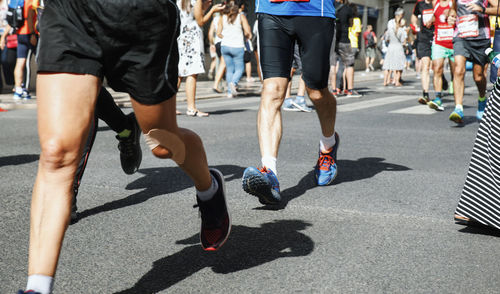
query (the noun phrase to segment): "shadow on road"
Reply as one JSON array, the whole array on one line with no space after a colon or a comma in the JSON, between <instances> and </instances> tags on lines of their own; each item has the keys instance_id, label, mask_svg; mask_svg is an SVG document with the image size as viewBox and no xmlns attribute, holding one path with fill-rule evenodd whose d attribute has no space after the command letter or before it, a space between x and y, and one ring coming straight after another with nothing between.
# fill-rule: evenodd
<instances>
[{"instance_id":1,"label":"shadow on road","mask_svg":"<svg viewBox=\"0 0 500 294\"><path fill-rule=\"evenodd\" d=\"M226 244L216 252L205 252L200 247L198 234L175 243L188 245L197 244L185 248L174 254L160 259L154 262L151 270L139 279L132 288L117 292L121 294L130 293L157 293L174 285L205 268L211 268L213 272L220 274L226 274L248 269L273 261L279 258L307 256L314 250L314 243L312 239L299 231L305 230L310 224L300 220L278 220L273 222L261 224L261 227L233 226L231 234Z\"/></svg>"},{"instance_id":2,"label":"shadow on road","mask_svg":"<svg viewBox=\"0 0 500 294\"><path fill-rule=\"evenodd\" d=\"M495 228L478 223L473 225L469 225L459 230L459 232L472 234L476 234L487 235L495 237L500 237L500 230L499 230Z\"/></svg>"},{"instance_id":3,"label":"shadow on road","mask_svg":"<svg viewBox=\"0 0 500 294\"><path fill-rule=\"evenodd\" d=\"M19 165L34 162L40 159L38 154L24 154L22 155L14 155L10 156L0 157L0 167L12 165Z\"/></svg>"},{"instance_id":4,"label":"shadow on road","mask_svg":"<svg viewBox=\"0 0 500 294\"><path fill-rule=\"evenodd\" d=\"M142 203L152 198L163 195L177 192L189 188L193 187L193 183L191 182L190 178L185 175L179 167L166 167L162 168L155 168L141 169L137 172L146 175L125 186L127 190L145 189L121 199L115 200L96 207L85 210L77 213L77 218L74 223L87 217L95 215L99 213L110 211ZM224 174L226 182L241 178L243 173L244 168L236 165L221 165L213 167L220 170Z\"/></svg>"},{"instance_id":5,"label":"shadow on road","mask_svg":"<svg viewBox=\"0 0 500 294\"><path fill-rule=\"evenodd\" d=\"M336 185L347 182L357 181L370 178L383 171L406 171L411 169L407 167L400 165L384 162L385 158L371 157L367 158L361 158L357 160L337 160L338 174L332 185ZM300 180L298 184L294 186L281 191L282 201L278 206L263 206L254 209L258 210L280 210L285 208L290 201L301 196L306 193L307 190L318 187L315 182L314 169Z\"/></svg>"},{"instance_id":6,"label":"shadow on road","mask_svg":"<svg viewBox=\"0 0 500 294\"><path fill-rule=\"evenodd\" d=\"M211 116L214 115L223 115L231 113L245 112L249 110L245 109L228 109L226 110L221 110L211 111L209 112Z\"/></svg>"}]
</instances>

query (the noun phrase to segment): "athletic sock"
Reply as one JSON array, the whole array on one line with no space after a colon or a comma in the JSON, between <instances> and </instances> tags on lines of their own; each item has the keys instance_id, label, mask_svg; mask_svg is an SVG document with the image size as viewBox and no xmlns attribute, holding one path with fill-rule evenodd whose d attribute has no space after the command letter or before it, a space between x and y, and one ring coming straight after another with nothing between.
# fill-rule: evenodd
<instances>
[{"instance_id":1,"label":"athletic sock","mask_svg":"<svg viewBox=\"0 0 500 294\"><path fill-rule=\"evenodd\" d=\"M320 147L321 151L325 152L331 149L336 143L335 133L335 131L333 135L329 137L325 137L324 135L321 135L320 143Z\"/></svg>"},{"instance_id":2,"label":"athletic sock","mask_svg":"<svg viewBox=\"0 0 500 294\"><path fill-rule=\"evenodd\" d=\"M437 92L436 94L436 98L439 99L441 99L442 95L442 92Z\"/></svg>"},{"instance_id":3,"label":"athletic sock","mask_svg":"<svg viewBox=\"0 0 500 294\"><path fill-rule=\"evenodd\" d=\"M276 165L277 167L277 160L275 157L269 156L264 156L263 158L262 156L261 162L263 166L273 171L276 176L278 175Z\"/></svg>"},{"instance_id":4,"label":"athletic sock","mask_svg":"<svg viewBox=\"0 0 500 294\"><path fill-rule=\"evenodd\" d=\"M486 100L486 96L484 97L480 97L477 99L481 102L484 102Z\"/></svg>"},{"instance_id":5,"label":"athletic sock","mask_svg":"<svg viewBox=\"0 0 500 294\"><path fill-rule=\"evenodd\" d=\"M27 287L26 285L26 290L32 290L36 292L38 292L42 294L48 294L52 293L53 288L54 278L49 276L41 275L30 275L28 278Z\"/></svg>"},{"instance_id":6,"label":"athletic sock","mask_svg":"<svg viewBox=\"0 0 500 294\"><path fill-rule=\"evenodd\" d=\"M15 87L15 93L18 94L22 94L23 92L23 88L21 87Z\"/></svg>"},{"instance_id":7,"label":"athletic sock","mask_svg":"<svg viewBox=\"0 0 500 294\"><path fill-rule=\"evenodd\" d=\"M457 104L455 107L455 109L460 109L463 113L463 105L461 104Z\"/></svg>"},{"instance_id":8,"label":"athletic sock","mask_svg":"<svg viewBox=\"0 0 500 294\"><path fill-rule=\"evenodd\" d=\"M300 103L305 101L305 100L304 96L296 96L295 101Z\"/></svg>"},{"instance_id":9,"label":"athletic sock","mask_svg":"<svg viewBox=\"0 0 500 294\"><path fill-rule=\"evenodd\" d=\"M218 183L216 179L211 175L212 183L210 187L206 190L205 191L201 191L197 190L197 197L202 201L206 201L210 200L214 196L218 189Z\"/></svg>"},{"instance_id":10,"label":"athletic sock","mask_svg":"<svg viewBox=\"0 0 500 294\"><path fill-rule=\"evenodd\" d=\"M423 97L428 100L429 100L429 93L424 91L423 92Z\"/></svg>"},{"instance_id":11,"label":"athletic sock","mask_svg":"<svg viewBox=\"0 0 500 294\"><path fill-rule=\"evenodd\" d=\"M131 132L132 131L128 129L124 129L122 132L118 133L118 136L121 138L128 138L130 136Z\"/></svg>"}]
</instances>

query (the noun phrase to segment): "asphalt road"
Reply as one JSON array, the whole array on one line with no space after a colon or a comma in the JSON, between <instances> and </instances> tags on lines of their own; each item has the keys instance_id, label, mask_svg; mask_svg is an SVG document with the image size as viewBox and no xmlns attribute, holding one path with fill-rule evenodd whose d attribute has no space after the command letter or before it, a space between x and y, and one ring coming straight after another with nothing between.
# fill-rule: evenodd
<instances>
[{"instance_id":1,"label":"asphalt road","mask_svg":"<svg viewBox=\"0 0 500 294\"><path fill-rule=\"evenodd\" d=\"M279 177L284 201L278 209L260 206L256 198L241 191L241 177L245 167L259 165L256 119L259 98L252 95L235 99L222 98L200 101L197 107L212 114L207 118L178 117L179 125L195 130L203 138L210 165L224 172L233 227L228 242L217 252L204 252L199 245L198 237L200 222L197 209L193 208L195 192L189 179L171 162L154 159L143 142L144 159L139 172L128 177L121 170L113 132L102 121L79 195L79 221L68 229L55 283L55 293L401 293L498 293L500 286L497 258L500 254L499 232L487 229L466 227L454 224L453 213L464 182L478 124L475 120L476 96L472 81L468 76L465 104L466 123L459 128L447 119L453 104L451 96L445 97L445 112L436 112L416 103L420 84L411 81L402 88L383 88L380 81L359 83L363 98L339 99L337 127L340 137L338 156L339 175L332 186L316 187L313 180L313 168L317 155L319 127L315 113L283 112L284 130L278 162ZM36 126L36 110L13 110L0 115L0 293L14 293L26 283L30 196L36 172L39 149Z\"/></svg>"}]
</instances>

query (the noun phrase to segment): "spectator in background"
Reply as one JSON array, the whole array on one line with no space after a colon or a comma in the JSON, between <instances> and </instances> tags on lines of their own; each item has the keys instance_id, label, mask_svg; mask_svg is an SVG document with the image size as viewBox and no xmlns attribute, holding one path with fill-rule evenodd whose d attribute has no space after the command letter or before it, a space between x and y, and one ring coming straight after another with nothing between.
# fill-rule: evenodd
<instances>
[{"instance_id":1,"label":"spectator in background","mask_svg":"<svg viewBox=\"0 0 500 294\"><path fill-rule=\"evenodd\" d=\"M349 4L350 7L353 12L352 24L349 28L348 33L351 46L355 59L358 55L360 50L359 49L359 35L361 34L362 30L362 25L360 17L359 19L358 9L356 4Z\"/></svg>"},{"instance_id":2,"label":"spectator in background","mask_svg":"<svg viewBox=\"0 0 500 294\"><path fill-rule=\"evenodd\" d=\"M365 56L366 54L365 63L365 70L366 72L373 71L375 70L373 66L374 60L375 62L376 54L375 50L378 40L377 42L377 37L375 33L374 34L372 25L367 25L366 30L363 34L364 43L365 45Z\"/></svg>"},{"instance_id":3,"label":"spectator in background","mask_svg":"<svg viewBox=\"0 0 500 294\"><path fill-rule=\"evenodd\" d=\"M217 35L222 39L221 44L221 49L223 57L226 63L226 81L228 85L227 96L231 99L238 94L237 89L237 85L243 74L244 70L244 37L251 39L252 35L251 30L245 15L241 14L238 5L232 1L227 4L219 21L217 28Z\"/></svg>"},{"instance_id":4,"label":"spectator in background","mask_svg":"<svg viewBox=\"0 0 500 294\"><path fill-rule=\"evenodd\" d=\"M217 28L219 20L221 13L217 13L213 18L210 27L208 35L209 40L212 39L215 47L215 51L217 56L219 60L219 64L216 71L213 84L212 89L215 93L223 93L223 90L219 88L220 83L222 79L226 69L226 65L223 57L221 51L221 39L217 35Z\"/></svg>"},{"instance_id":5,"label":"spectator in background","mask_svg":"<svg viewBox=\"0 0 500 294\"><path fill-rule=\"evenodd\" d=\"M384 86L387 86L391 82L390 80L391 72L394 72L394 86L402 86L401 81L401 74L405 66L405 61L406 59L403 46L406 39L406 33L404 29L405 23L404 18L404 11L402 8L398 8L395 13L395 17L388 22L387 36L387 40L389 43L387 54L383 64L384 74Z\"/></svg>"},{"instance_id":6,"label":"spectator in background","mask_svg":"<svg viewBox=\"0 0 500 294\"><path fill-rule=\"evenodd\" d=\"M36 20L36 8L34 5L35 0L24 0L23 15L24 21L21 27L18 28L15 32L17 35L17 55L16 64L14 70L14 82L15 86L13 98L15 100L27 100L31 99L29 91L30 73L31 75L30 66L31 55L35 50L38 39L38 33L35 28ZM0 40L0 48L3 50L6 46L6 41L7 37L11 32L11 26L7 24Z\"/></svg>"},{"instance_id":7,"label":"spectator in background","mask_svg":"<svg viewBox=\"0 0 500 294\"><path fill-rule=\"evenodd\" d=\"M197 75L205 72L204 63L203 32L201 28L205 23L209 21L214 13L223 9L223 5L216 5L211 8L205 16L203 13L208 8L212 1L204 1L198 4L203 6L198 8L198 12L195 17L195 5L201 1L191 0L177 0L177 5L180 10L181 25L180 30L180 34L177 40L179 51L179 71L178 88L184 76L186 79L186 86L187 108L186 114L189 116L204 117L210 115L197 109L195 103Z\"/></svg>"}]
</instances>

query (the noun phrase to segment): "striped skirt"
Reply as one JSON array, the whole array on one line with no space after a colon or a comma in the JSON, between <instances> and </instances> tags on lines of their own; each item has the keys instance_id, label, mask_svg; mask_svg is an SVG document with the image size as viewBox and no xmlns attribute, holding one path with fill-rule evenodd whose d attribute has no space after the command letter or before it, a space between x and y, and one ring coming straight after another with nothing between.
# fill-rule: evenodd
<instances>
[{"instance_id":1,"label":"striped skirt","mask_svg":"<svg viewBox=\"0 0 500 294\"><path fill-rule=\"evenodd\" d=\"M466 180L458 205L455 212L455 219L459 222L464 221L464 223L477 222L500 229L500 77L495 84L493 91L489 99L481 122L476 137Z\"/></svg>"}]
</instances>

